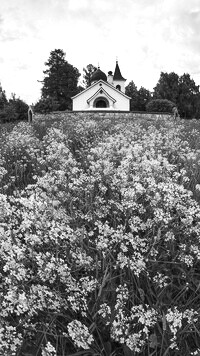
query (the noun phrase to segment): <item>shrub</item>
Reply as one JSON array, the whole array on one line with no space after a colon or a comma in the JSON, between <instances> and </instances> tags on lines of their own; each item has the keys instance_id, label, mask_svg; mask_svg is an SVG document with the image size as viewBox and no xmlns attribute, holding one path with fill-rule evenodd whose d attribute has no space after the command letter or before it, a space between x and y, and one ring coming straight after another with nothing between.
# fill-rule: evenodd
<instances>
[{"instance_id":1,"label":"shrub","mask_svg":"<svg viewBox=\"0 0 200 356\"><path fill-rule=\"evenodd\" d=\"M58 102L54 100L51 98L42 98L35 104L34 109L34 111L38 113L49 113L53 111L57 111L59 106Z\"/></svg>"},{"instance_id":2,"label":"shrub","mask_svg":"<svg viewBox=\"0 0 200 356\"><path fill-rule=\"evenodd\" d=\"M149 112L172 112L172 108L177 105L173 103L173 102L166 99L153 99L155 100L151 100L146 106L146 110Z\"/></svg>"},{"instance_id":3,"label":"shrub","mask_svg":"<svg viewBox=\"0 0 200 356\"><path fill-rule=\"evenodd\" d=\"M20 99L13 98L9 100L9 101L5 106L4 104L4 108L0 110L0 121L4 123L7 122L13 122L17 120L23 120L27 121L28 117L28 106L25 102Z\"/></svg>"},{"instance_id":4,"label":"shrub","mask_svg":"<svg viewBox=\"0 0 200 356\"><path fill-rule=\"evenodd\" d=\"M34 109L34 111L38 113L49 113L55 111L59 111L72 110L72 104L71 99L60 99L59 103L56 99L50 98L42 98L35 104Z\"/></svg>"},{"instance_id":5,"label":"shrub","mask_svg":"<svg viewBox=\"0 0 200 356\"><path fill-rule=\"evenodd\" d=\"M9 100L9 104L13 107L13 109L15 112L17 116L17 120L23 120L27 121L28 119L28 110L29 106L22 100L19 98L15 99L13 99Z\"/></svg>"}]
</instances>

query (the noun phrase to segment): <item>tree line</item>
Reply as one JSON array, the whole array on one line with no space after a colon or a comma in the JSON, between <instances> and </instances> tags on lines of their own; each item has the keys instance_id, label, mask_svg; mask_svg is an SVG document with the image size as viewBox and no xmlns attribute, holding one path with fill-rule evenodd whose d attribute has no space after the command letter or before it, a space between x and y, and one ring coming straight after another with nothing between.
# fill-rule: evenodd
<instances>
[{"instance_id":1,"label":"tree line","mask_svg":"<svg viewBox=\"0 0 200 356\"><path fill-rule=\"evenodd\" d=\"M125 94L131 98L130 107L130 111L171 111L173 107L177 107L181 117L186 118L200 118L200 94L199 87L194 81L187 72L180 76L173 72L169 73L161 72L158 82L152 92L143 87L137 88L133 80L129 82L125 89ZM45 63L45 69L43 72L44 76L43 80L38 81L42 83L41 93L41 97L34 107L34 111L43 113L53 111L57 111L72 110L72 97L91 85L91 79L92 75L97 68L92 64L88 64L83 70L83 85L78 84L81 74L78 69L71 64L66 60L64 51L61 49L52 50L48 59ZM8 101L5 93L0 86L0 120L11 121L18 119L27 119L27 115L28 105L20 99L16 99L15 94Z\"/></svg>"},{"instance_id":2,"label":"tree line","mask_svg":"<svg viewBox=\"0 0 200 356\"><path fill-rule=\"evenodd\" d=\"M138 89L132 79L125 88L125 94L131 98L130 107L130 111L170 111L175 105L177 108L181 117L186 118L200 118L200 96L199 87L194 81L187 72L180 76L173 72L169 73L161 72L158 82L152 92L143 87ZM45 64L46 68L43 72L44 74L44 78L42 82L42 92L41 98L35 106L35 110L42 112L56 110L72 110L72 102L71 97L77 94L91 85L91 79L92 75L97 68L93 64L88 64L83 70L83 86L78 85L81 74L78 69L66 61L64 52L60 49L55 50L50 52L50 56Z\"/></svg>"},{"instance_id":3,"label":"tree line","mask_svg":"<svg viewBox=\"0 0 200 356\"><path fill-rule=\"evenodd\" d=\"M18 120L27 120L28 118L28 107L29 107L24 101L19 98L18 97L17 99L15 94L11 94L11 98L9 99L8 100L6 95L5 90L3 90L1 84L0 87L0 122L3 123L8 122L12 122Z\"/></svg>"},{"instance_id":4,"label":"tree line","mask_svg":"<svg viewBox=\"0 0 200 356\"><path fill-rule=\"evenodd\" d=\"M200 96L199 87L195 83L188 73L180 76L173 72L169 73L161 72L158 82L154 88L152 92L142 87L138 91L136 86L132 80L126 87L124 92L131 97L131 110L134 111L140 110L138 111L170 111L175 105L179 112L179 113L182 118L200 118Z\"/></svg>"}]
</instances>

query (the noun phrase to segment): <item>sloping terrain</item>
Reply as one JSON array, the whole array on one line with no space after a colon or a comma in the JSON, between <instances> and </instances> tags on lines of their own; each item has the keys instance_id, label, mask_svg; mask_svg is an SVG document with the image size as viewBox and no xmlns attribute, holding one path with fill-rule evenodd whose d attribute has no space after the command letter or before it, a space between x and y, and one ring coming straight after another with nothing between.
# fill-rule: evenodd
<instances>
[{"instance_id":1,"label":"sloping terrain","mask_svg":"<svg viewBox=\"0 0 200 356\"><path fill-rule=\"evenodd\" d=\"M145 120L133 120L123 117L98 118L73 116L57 117L47 115L31 123L20 123L11 128L1 127L0 139L0 279L1 296L0 311L0 355L44 356L85 355L153 355L198 355L200 348L199 288L200 284L199 268L200 250L200 131L198 121L178 121L157 119Z\"/></svg>"}]
</instances>

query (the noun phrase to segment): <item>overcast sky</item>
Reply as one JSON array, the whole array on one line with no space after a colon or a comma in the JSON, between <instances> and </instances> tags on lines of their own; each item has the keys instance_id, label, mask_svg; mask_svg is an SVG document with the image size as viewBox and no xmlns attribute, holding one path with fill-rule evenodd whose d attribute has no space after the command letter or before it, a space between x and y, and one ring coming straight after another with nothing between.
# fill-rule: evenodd
<instances>
[{"instance_id":1,"label":"overcast sky","mask_svg":"<svg viewBox=\"0 0 200 356\"><path fill-rule=\"evenodd\" d=\"M37 80L43 80L44 63L49 58L50 52L55 49L62 49L66 54L66 60L83 72L83 67L90 63L96 66L100 63L100 68L106 73L110 70L114 71L117 56L122 75L127 79L126 85L132 79L138 88L142 86L151 91L158 81L161 70L168 73L173 71L179 75L189 73L196 83L200 86L200 0L0 0L0 81L9 99L11 93L14 93L29 104L34 103L40 98L41 85Z\"/></svg>"}]
</instances>

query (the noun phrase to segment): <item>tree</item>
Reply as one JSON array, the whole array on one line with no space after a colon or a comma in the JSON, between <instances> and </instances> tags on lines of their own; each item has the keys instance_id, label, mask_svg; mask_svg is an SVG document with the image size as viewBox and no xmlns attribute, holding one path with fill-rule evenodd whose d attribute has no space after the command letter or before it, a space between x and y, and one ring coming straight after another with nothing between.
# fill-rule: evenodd
<instances>
[{"instance_id":1,"label":"tree","mask_svg":"<svg viewBox=\"0 0 200 356\"><path fill-rule=\"evenodd\" d=\"M195 107L195 111L193 117L193 118L200 119L200 94L199 92L196 96L195 94L195 104L194 102Z\"/></svg>"},{"instance_id":2,"label":"tree","mask_svg":"<svg viewBox=\"0 0 200 356\"><path fill-rule=\"evenodd\" d=\"M180 114L182 117L186 118L190 118L195 117L197 109L197 102L199 99L199 86L196 86L196 85L193 79L191 79L189 74L184 73L179 79L179 96L178 103Z\"/></svg>"},{"instance_id":3,"label":"tree","mask_svg":"<svg viewBox=\"0 0 200 356\"><path fill-rule=\"evenodd\" d=\"M28 120L28 110L29 106L22 100L20 98L16 98L14 94L9 101L9 106L13 108L13 110L16 114L16 119L19 120Z\"/></svg>"},{"instance_id":4,"label":"tree","mask_svg":"<svg viewBox=\"0 0 200 356\"><path fill-rule=\"evenodd\" d=\"M146 111L146 107L147 103L151 100L151 92L143 87L141 87L138 91L138 97L137 110L142 111Z\"/></svg>"},{"instance_id":5,"label":"tree","mask_svg":"<svg viewBox=\"0 0 200 356\"><path fill-rule=\"evenodd\" d=\"M176 103L179 95L179 76L175 73L174 72L168 73L161 72L160 78L155 88L154 89L154 99L165 99L170 100Z\"/></svg>"},{"instance_id":6,"label":"tree","mask_svg":"<svg viewBox=\"0 0 200 356\"><path fill-rule=\"evenodd\" d=\"M125 94L129 96L131 98L130 109L132 111L146 111L146 106L147 102L151 99L151 95L150 91L142 87L138 90L132 79L132 81L125 87Z\"/></svg>"},{"instance_id":7,"label":"tree","mask_svg":"<svg viewBox=\"0 0 200 356\"><path fill-rule=\"evenodd\" d=\"M3 106L0 106L0 121L5 122L12 122L18 120L27 120L28 118L28 107L29 107L24 101L19 98L16 98L15 94L12 94L10 99L8 100L10 101L4 99L4 103ZM3 97L6 98L6 95Z\"/></svg>"},{"instance_id":8,"label":"tree","mask_svg":"<svg viewBox=\"0 0 200 356\"><path fill-rule=\"evenodd\" d=\"M130 107L130 109L131 111L138 110L137 108L138 106L137 107L138 101L138 93L137 88L133 81L133 79L125 88L125 94L131 98Z\"/></svg>"},{"instance_id":9,"label":"tree","mask_svg":"<svg viewBox=\"0 0 200 356\"><path fill-rule=\"evenodd\" d=\"M154 90L153 98L156 99L166 99L176 103L178 102L179 94L179 76L175 73L174 72L168 73L161 72L159 80Z\"/></svg>"},{"instance_id":10,"label":"tree","mask_svg":"<svg viewBox=\"0 0 200 356\"><path fill-rule=\"evenodd\" d=\"M196 85L193 79L191 79L189 74L184 74L179 77L175 72L169 73L165 73L161 72L160 78L155 88L154 87L154 92L153 99L167 99L175 103L178 108L181 117L187 118L200 117L199 90L199 86Z\"/></svg>"},{"instance_id":11,"label":"tree","mask_svg":"<svg viewBox=\"0 0 200 356\"><path fill-rule=\"evenodd\" d=\"M24 101L19 98L18 97L17 99L15 94L11 94L11 97L8 101L7 99L5 91L3 90L1 84L0 87L0 121L3 122L11 122L17 120L27 120L28 116L28 106Z\"/></svg>"},{"instance_id":12,"label":"tree","mask_svg":"<svg viewBox=\"0 0 200 356\"><path fill-rule=\"evenodd\" d=\"M91 64L89 64L85 67L87 68L83 68L84 73L83 78L83 82L86 88L88 88L91 84L91 78L93 74L97 69L96 67Z\"/></svg>"},{"instance_id":13,"label":"tree","mask_svg":"<svg viewBox=\"0 0 200 356\"><path fill-rule=\"evenodd\" d=\"M82 87L84 86L78 85L77 89L77 93L83 92L82 91L86 88Z\"/></svg>"},{"instance_id":14,"label":"tree","mask_svg":"<svg viewBox=\"0 0 200 356\"><path fill-rule=\"evenodd\" d=\"M59 110L59 104L55 99L51 98L41 98L34 106L34 110L35 112L45 114L43 113L48 113L50 112Z\"/></svg>"},{"instance_id":15,"label":"tree","mask_svg":"<svg viewBox=\"0 0 200 356\"><path fill-rule=\"evenodd\" d=\"M54 100L59 103L59 110L71 109L71 97L78 93L78 81L80 74L77 68L70 64L65 60L65 53L60 49L56 49L50 52L50 56L47 62L44 63L47 69L43 72L45 76L43 81L42 94L42 99L50 99Z\"/></svg>"},{"instance_id":16,"label":"tree","mask_svg":"<svg viewBox=\"0 0 200 356\"><path fill-rule=\"evenodd\" d=\"M0 110L4 109L4 107L8 104L8 100L7 100L5 91L3 90L1 84L0 85Z\"/></svg>"}]
</instances>

